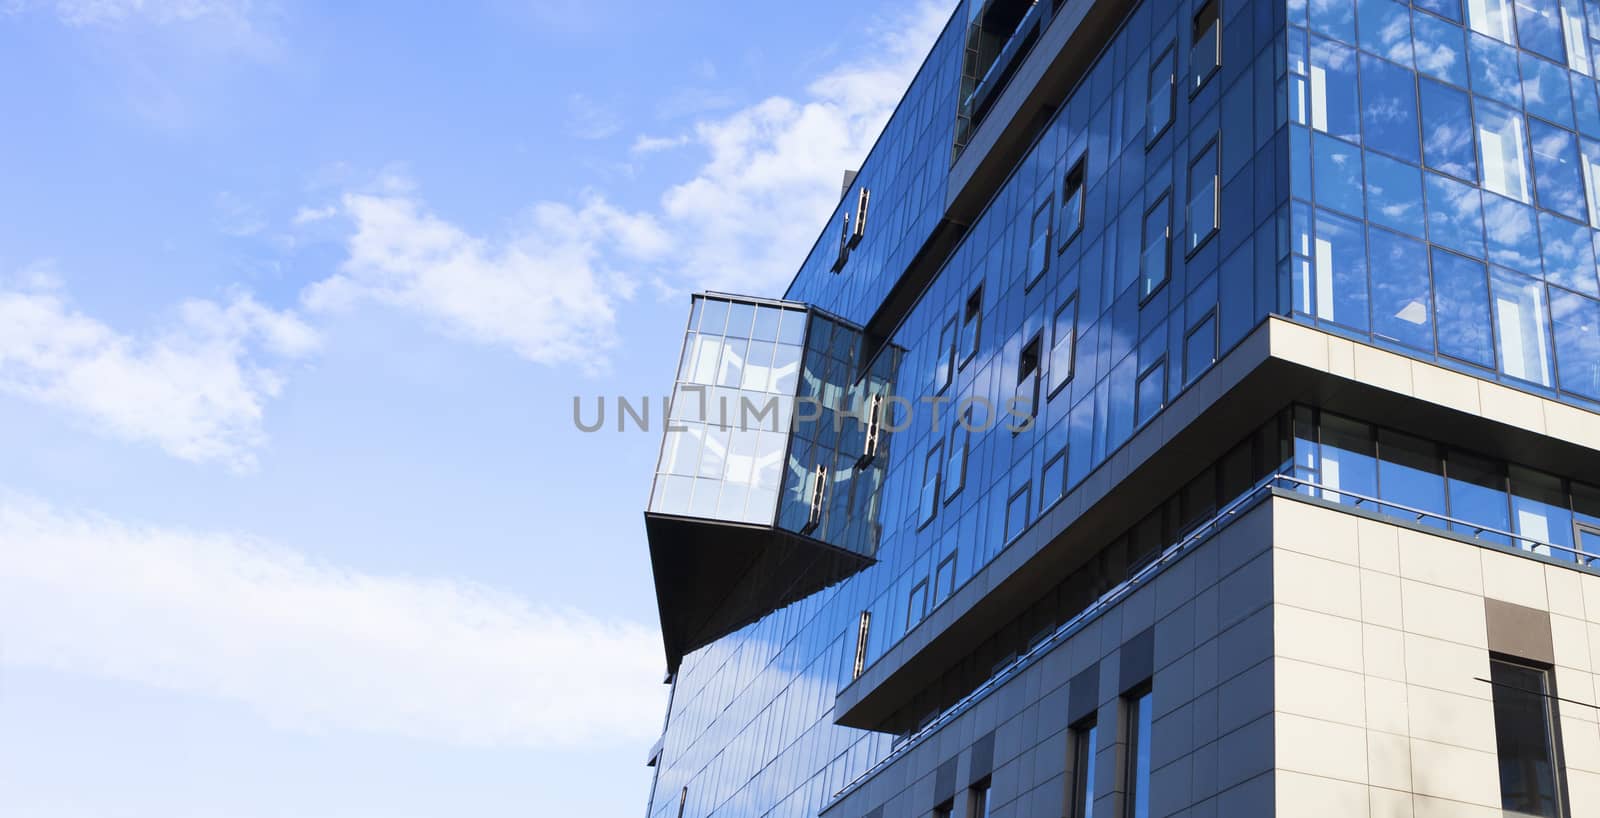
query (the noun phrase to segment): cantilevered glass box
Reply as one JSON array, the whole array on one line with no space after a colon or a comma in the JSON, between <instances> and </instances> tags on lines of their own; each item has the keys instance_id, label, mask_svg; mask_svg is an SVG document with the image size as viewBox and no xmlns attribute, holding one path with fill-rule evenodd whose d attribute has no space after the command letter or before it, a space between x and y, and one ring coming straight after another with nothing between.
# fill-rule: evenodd
<instances>
[{"instance_id":1,"label":"cantilevered glass box","mask_svg":"<svg viewBox=\"0 0 1600 818\"><path fill-rule=\"evenodd\" d=\"M879 497L888 458L885 418L899 351L891 346L871 350L859 328L805 305L709 293L694 296L646 521L669 665L675 668L682 655L766 614L850 576L871 563L877 548ZM870 369L864 369L864 355L871 353Z\"/></svg>"}]
</instances>

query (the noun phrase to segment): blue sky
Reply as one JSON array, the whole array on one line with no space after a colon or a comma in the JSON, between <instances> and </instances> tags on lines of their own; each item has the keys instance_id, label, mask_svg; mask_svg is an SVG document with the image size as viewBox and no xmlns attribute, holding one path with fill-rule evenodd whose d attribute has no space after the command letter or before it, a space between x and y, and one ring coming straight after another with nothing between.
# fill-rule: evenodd
<instances>
[{"instance_id":1,"label":"blue sky","mask_svg":"<svg viewBox=\"0 0 1600 818\"><path fill-rule=\"evenodd\" d=\"M571 423L572 396L661 395L668 387L689 292L703 287L779 295L837 197L840 172L858 164L950 8L901 2L773 4L615 0L487 0L481 3L277 3L242 0L0 0L0 396L0 813L18 816L637 816L650 786L643 755L659 731L665 687L641 518L659 433L579 433Z\"/></svg>"}]
</instances>

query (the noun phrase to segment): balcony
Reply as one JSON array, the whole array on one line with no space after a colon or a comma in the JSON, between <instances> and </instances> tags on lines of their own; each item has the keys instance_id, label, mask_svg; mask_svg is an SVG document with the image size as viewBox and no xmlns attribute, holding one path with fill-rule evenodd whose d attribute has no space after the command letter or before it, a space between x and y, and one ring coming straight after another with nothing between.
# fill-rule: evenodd
<instances>
[{"instance_id":1,"label":"balcony","mask_svg":"<svg viewBox=\"0 0 1600 818\"><path fill-rule=\"evenodd\" d=\"M684 655L783 607L849 577L874 562L878 537L878 503L887 456L887 435L878 435L874 415L891 389L900 351L891 347L877 357L872 372L861 374L862 332L856 327L803 304L707 293L694 298L645 523L669 668L675 670Z\"/></svg>"}]
</instances>

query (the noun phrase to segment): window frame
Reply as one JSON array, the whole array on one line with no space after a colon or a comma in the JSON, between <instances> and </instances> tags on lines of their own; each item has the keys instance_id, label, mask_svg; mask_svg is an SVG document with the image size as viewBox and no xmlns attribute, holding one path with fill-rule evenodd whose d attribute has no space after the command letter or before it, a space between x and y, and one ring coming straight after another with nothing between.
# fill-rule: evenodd
<instances>
[{"instance_id":1,"label":"window frame","mask_svg":"<svg viewBox=\"0 0 1600 818\"><path fill-rule=\"evenodd\" d=\"M983 317L983 304L984 286L981 282L971 293L965 302L957 336L955 340L955 352L958 357L956 372L961 372L974 359L981 344L981 336ZM962 350L961 338L964 334L969 323L972 327L972 340L970 348Z\"/></svg>"},{"instance_id":2,"label":"window frame","mask_svg":"<svg viewBox=\"0 0 1600 818\"><path fill-rule=\"evenodd\" d=\"M1150 787L1149 774L1154 771L1146 769L1146 775L1141 782L1137 761L1140 748L1138 738L1140 722L1146 714L1152 722L1152 740L1154 716L1153 686L1151 680L1147 680L1127 690L1120 698L1123 706L1123 727L1126 732L1123 748L1123 775L1124 797L1123 813L1126 818L1137 818L1137 798L1142 791L1148 799ZM1146 696L1152 699L1144 706L1139 706Z\"/></svg>"},{"instance_id":3,"label":"window frame","mask_svg":"<svg viewBox=\"0 0 1600 818\"><path fill-rule=\"evenodd\" d=\"M908 633L927 616L929 609L929 580L925 577L912 586L907 598L907 616L904 631ZM915 605L920 591L921 605Z\"/></svg>"},{"instance_id":4,"label":"window frame","mask_svg":"<svg viewBox=\"0 0 1600 818\"><path fill-rule=\"evenodd\" d=\"M1220 70L1222 52L1220 5L1218 0L1203 0L1191 15L1190 72L1192 78L1188 95L1191 100L1200 93ZM1215 28L1214 52L1209 66L1202 75L1195 73L1194 54L1211 28ZM1210 17L1209 23L1204 30L1199 28L1202 17Z\"/></svg>"},{"instance_id":5,"label":"window frame","mask_svg":"<svg viewBox=\"0 0 1600 818\"><path fill-rule=\"evenodd\" d=\"M925 456L923 479L919 488L919 498L916 530L921 530L930 524L937 518L939 509L942 505L939 501L942 488L943 454L943 439L931 444ZM929 481L928 470L931 466L933 470L933 483L934 501L926 511L923 507L922 496L927 490Z\"/></svg>"},{"instance_id":6,"label":"window frame","mask_svg":"<svg viewBox=\"0 0 1600 818\"><path fill-rule=\"evenodd\" d=\"M1028 266L1024 286L1024 292L1028 292L1041 280L1050 269L1052 256L1056 255L1052 244L1053 236L1054 196L1045 196L1042 201L1034 210L1030 224L1030 240L1024 262ZM1034 270L1034 249L1042 239L1043 244L1038 268ZM1043 233L1041 236L1039 222L1043 216Z\"/></svg>"},{"instance_id":7,"label":"window frame","mask_svg":"<svg viewBox=\"0 0 1600 818\"><path fill-rule=\"evenodd\" d=\"M1048 361L1050 373L1046 400L1052 399L1075 378L1075 361L1078 342L1079 293L1075 289L1055 311L1052 318L1052 344ZM1062 325L1061 318L1070 308L1071 314L1067 332L1066 373L1058 381L1056 369L1056 352L1062 342L1061 333Z\"/></svg>"},{"instance_id":8,"label":"window frame","mask_svg":"<svg viewBox=\"0 0 1600 818\"><path fill-rule=\"evenodd\" d=\"M1062 225L1060 241L1057 248L1058 253L1063 252L1082 231L1084 221L1087 183L1087 172L1086 167L1087 151L1079 154L1069 166L1062 183L1061 201ZM1067 207L1074 192L1078 194L1076 206L1072 208ZM1071 231L1066 229L1068 213L1073 215Z\"/></svg>"},{"instance_id":9,"label":"window frame","mask_svg":"<svg viewBox=\"0 0 1600 818\"><path fill-rule=\"evenodd\" d=\"M1220 190L1222 183L1220 168L1221 157L1220 144L1220 133L1213 135L1194 152L1187 166L1186 181L1188 185L1188 194L1185 204L1185 226L1191 237L1194 231L1193 214L1193 204L1195 200L1195 169L1203 163L1208 152L1213 156L1212 171L1212 214L1211 225L1203 237L1192 243L1185 241L1185 260L1190 259L1208 244L1220 231Z\"/></svg>"},{"instance_id":10,"label":"window frame","mask_svg":"<svg viewBox=\"0 0 1600 818\"><path fill-rule=\"evenodd\" d=\"M1072 772L1068 784L1066 815L1070 818L1091 818L1094 789L1092 774L1098 725L1096 715L1092 713L1069 727L1069 739L1072 752Z\"/></svg>"},{"instance_id":11,"label":"window frame","mask_svg":"<svg viewBox=\"0 0 1600 818\"><path fill-rule=\"evenodd\" d=\"M1546 664L1499 652L1491 652L1489 656L1490 670L1491 705L1495 710L1496 745L1495 754L1498 768L1503 770L1500 753L1500 692L1509 689L1524 695L1536 696L1542 699L1543 724L1546 758L1551 774L1551 784L1555 791L1553 795L1558 815L1568 818L1572 815L1565 765L1564 743L1561 730L1560 702L1554 669ZM1542 690L1537 692L1494 681L1494 665L1503 665L1537 673L1540 679ZM1505 794L1502 787L1502 807L1509 815L1512 808L1505 805Z\"/></svg>"},{"instance_id":12,"label":"window frame","mask_svg":"<svg viewBox=\"0 0 1600 818\"><path fill-rule=\"evenodd\" d=\"M1193 323L1186 332L1183 339L1182 382L1185 387L1191 384L1202 374L1207 371L1219 361L1221 356L1220 345L1220 323L1218 319L1218 308L1214 306ZM1211 359L1205 366L1197 371L1190 371L1191 363L1189 353L1191 340L1204 329L1209 322L1211 329Z\"/></svg>"},{"instance_id":13,"label":"window frame","mask_svg":"<svg viewBox=\"0 0 1600 818\"><path fill-rule=\"evenodd\" d=\"M1176 118L1177 86L1177 76L1178 66L1176 53L1177 39L1169 41L1151 62L1147 87L1146 114L1146 150L1149 151L1171 128ZM1159 130L1152 133L1149 129L1149 118L1157 87L1157 71L1168 57L1171 61L1171 67L1167 74L1167 88L1168 102L1165 120Z\"/></svg>"},{"instance_id":14,"label":"window frame","mask_svg":"<svg viewBox=\"0 0 1600 818\"><path fill-rule=\"evenodd\" d=\"M1141 290L1138 304L1142 307L1157 295L1171 279L1172 272L1171 253L1172 223L1171 187L1166 187L1158 194L1152 203L1144 212L1141 222L1140 280ZM1149 235L1150 217L1159 209L1164 207L1166 211L1164 234L1161 238L1163 248L1161 278L1152 285L1147 283L1151 278L1147 265L1149 248L1153 242ZM1214 216L1214 221L1219 221L1219 217Z\"/></svg>"},{"instance_id":15,"label":"window frame","mask_svg":"<svg viewBox=\"0 0 1600 818\"><path fill-rule=\"evenodd\" d=\"M964 488L971 452L971 440L970 415L973 409L969 406L964 413L959 413L952 423L951 430L946 439L949 449L946 453L946 461L947 467L941 477L943 484L941 488L940 505L947 505L955 499ZM956 443L958 434L960 438L961 456L959 476L950 474L949 464L956 449ZM964 423L963 418L967 418L968 422Z\"/></svg>"},{"instance_id":16,"label":"window frame","mask_svg":"<svg viewBox=\"0 0 1600 818\"><path fill-rule=\"evenodd\" d=\"M1025 429L1013 428L1013 436L1037 427L1040 415L1040 407L1043 382L1043 330L1039 329L1022 346L1018 356L1016 381L1013 398L1027 398L1029 423ZM1017 405L1013 402L1010 407L1014 409ZM1031 358L1032 367L1027 368Z\"/></svg>"}]
</instances>

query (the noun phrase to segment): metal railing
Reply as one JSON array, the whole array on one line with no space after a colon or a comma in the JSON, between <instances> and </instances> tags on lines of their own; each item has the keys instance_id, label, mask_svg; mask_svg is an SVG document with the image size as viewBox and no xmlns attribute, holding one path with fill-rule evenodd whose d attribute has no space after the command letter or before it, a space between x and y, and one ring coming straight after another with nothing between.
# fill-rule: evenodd
<instances>
[{"instance_id":1,"label":"metal railing","mask_svg":"<svg viewBox=\"0 0 1600 818\"><path fill-rule=\"evenodd\" d=\"M1370 503L1377 513L1402 519L1411 514L1413 521L1452 533L1463 533L1454 526L1470 529L1474 541L1486 534L1507 538L1508 543L1525 543L1519 546L1483 541L1484 546L1535 553L1539 547L1563 554L1571 563L1593 570L1600 557L1571 547L1555 544L1394 502L1324 485L1279 472L1263 479L1187 533L1128 577L1025 651L933 719L904 736L887 755L844 785L822 808L830 809L875 775L985 698L988 694L1033 665L1046 654L1083 629L1112 606L1119 603L1204 540L1226 527L1261 499L1278 492L1359 508ZM1355 502L1345 503L1333 498L1350 498ZM1427 520L1438 520L1441 524L1423 523Z\"/></svg>"}]
</instances>

